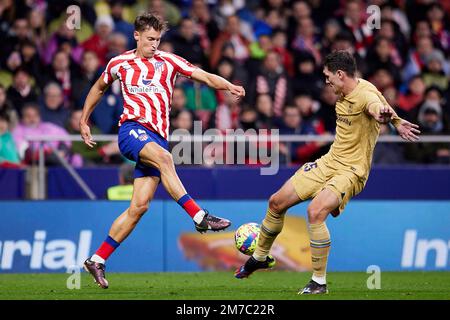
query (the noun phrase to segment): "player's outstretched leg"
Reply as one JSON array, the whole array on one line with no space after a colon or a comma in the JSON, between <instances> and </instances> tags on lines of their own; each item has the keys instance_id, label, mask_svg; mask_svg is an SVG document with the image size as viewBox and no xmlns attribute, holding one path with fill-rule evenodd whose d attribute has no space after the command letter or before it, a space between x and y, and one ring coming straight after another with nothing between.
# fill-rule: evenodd
<instances>
[{"instance_id":1,"label":"player's outstretched leg","mask_svg":"<svg viewBox=\"0 0 450 320\"><path fill-rule=\"evenodd\" d=\"M220 231L227 228L232 224L229 220L219 217L213 215L206 210L202 209L186 191L176 172L174 163L170 152L153 142L151 142L146 144L139 153L140 161L147 165L157 168L161 174L161 180L166 190L171 196L186 212L193 220L196 230L202 233L208 231Z\"/></svg>"},{"instance_id":2,"label":"player's outstretched leg","mask_svg":"<svg viewBox=\"0 0 450 320\"><path fill-rule=\"evenodd\" d=\"M269 202L269 206L264 219L261 225L261 230L258 237L257 245L255 251L245 264L235 271L235 277L240 279L242 278L246 278L258 269L265 269L272 268L275 263L275 259L268 254L277 236L282 230L284 223L284 219L287 209L301 201L295 191L291 181L288 180L279 191L270 197Z\"/></svg>"},{"instance_id":3,"label":"player's outstretched leg","mask_svg":"<svg viewBox=\"0 0 450 320\"><path fill-rule=\"evenodd\" d=\"M330 234L325 222L328 215L332 210L339 206L339 200L335 193L329 189L325 188L314 198L308 207L308 218L309 222L308 229L310 240L311 253L313 273L311 281L302 289L299 292L299 294L323 294L328 293L326 281L326 270L328 257L331 245Z\"/></svg>"}]
</instances>

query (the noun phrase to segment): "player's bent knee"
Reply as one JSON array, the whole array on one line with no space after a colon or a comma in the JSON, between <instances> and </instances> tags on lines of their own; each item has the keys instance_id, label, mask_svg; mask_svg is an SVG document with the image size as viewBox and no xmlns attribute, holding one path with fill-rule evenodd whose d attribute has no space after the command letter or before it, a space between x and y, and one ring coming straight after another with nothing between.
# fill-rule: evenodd
<instances>
[{"instance_id":1,"label":"player's bent knee","mask_svg":"<svg viewBox=\"0 0 450 320\"><path fill-rule=\"evenodd\" d=\"M128 215L132 218L138 220L146 213L149 207L150 206L147 204L143 205L131 205L128 211Z\"/></svg>"},{"instance_id":2,"label":"player's bent knee","mask_svg":"<svg viewBox=\"0 0 450 320\"><path fill-rule=\"evenodd\" d=\"M322 209L318 206L313 205L309 205L307 209L308 220L309 222L314 224L323 222L322 211Z\"/></svg>"},{"instance_id":3,"label":"player's bent knee","mask_svg":"<svg viewBox=\"0 0 450 320\"><path fill-rule=\"evenodd\" d=\"M161 168L166 167L172 167L173 165L173 158L171 154L171 153L165 150L162 150L158 153L157 158L157 162Z\"/></svg>"},{"instance_id":4,"label":"player's bent knee","mask_svg":"<svg viewBox=\"0 0 450 320\"><path fill-rule=\"evenodd\" d=\"M277 194L273 194L269 199L269 208L272 212L276 214L281 213L284 211L283 202Z\"/></svg>"}]
</instances>

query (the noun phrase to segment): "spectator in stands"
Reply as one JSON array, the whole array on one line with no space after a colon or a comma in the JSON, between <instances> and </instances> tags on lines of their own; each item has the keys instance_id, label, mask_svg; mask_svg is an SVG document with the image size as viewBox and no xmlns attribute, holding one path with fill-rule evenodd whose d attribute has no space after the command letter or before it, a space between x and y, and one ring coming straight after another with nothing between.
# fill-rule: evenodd
<instances>
[{"instance_id":1,"label":"spectator in stands","mask_svg":"<svg viewBox=\"0 0 450 320\"><path fill-rule=\"evenodd\" d=\"M193 0L189 14L190 17L195 21L197 33L200 38L200 43L203 50L205 54L209 55L211 49L211 45L214 40L219 36L220 30L216 22L212 17L209 9L207 4L205 0Z\"/></svg>"},{"instance_id":2,"label":"spectator in stands","mask_svg":"<svg viewBox=\"0 0 450 320\"><path fill-rule=\"evenodd\" d=\"M398 109L396 110L399 116L407 120L412 121L415 117L415 112L419 105L423 100L424 95L426 88L426 86L421 76L417 75L410 79L408 83L408 87L406 93L399 95L398 100Z\"/></svg>"},{"instance_id":3,"label":"spectator in stands","mask_svg":"<svg viewBox=\"0 0 450 320\"><path fill-rule=\"evenodd\" d=\"M439 103L442 107L444 115L447 119L450 119L450 105L448 97L446 97L444 91L442 91L439 87L435 86L431 86L426 89L424 97L424 100L429 101L433 101ZM448 90L447 92L447 96L449 94Z\"/></svg>"},{"instance_id":4,"label":"spectator in stands","mask_svg":"<svg viewBox=\"0 0 450 320\"><path fill-rule=\"evenodd\" d=\"M208 125L211 115L217 107L217 101L215 93L212 89L205 84L191 81L187 81L183 83L183 88L186 98L186 108L194 112L196 117L202 121L204 129Z\"/></svg>"},{"instance_id":5,"label":"spectator in stands","mask_svg":"<svg viewBox=\"0 0 450 320\"><path fill-rule=\"evenodd\" d=\"M341 31L336 37L331 47L331 51L337 51L342 50L347 51L352 54L356 61L357 67L357 71L360 75L360 77L365 74L367 74L367 64L365 59L364 59L356 52L353 37L352 35L345 31Z\"/></svg>"},{"instance_id":6,"label":"spectator in stands","mask_svg":"<svg viewBox=\"0 0 450 320\"><path fill-rule=\"evenodd\" d=\"M62 19L59 26L58 30L51 36L48 42L44 48L42 48L41 56L43 59L45 64L48 65L52 63L55 54L59 51L64 51L69 54L71 59L77 63L80 62L83 49L79 43L76 37L76 30L68 28L67 24L65 19Z\"/></svg>"},{"instance_id":7,"label":"spectator in stands","mask_svg":"<svg viewBox=\"0 0 450 320\"><path fill-rule=\"evenodd\" d=\"M26 40L21 43L20 48L21 67L25 68L36 81L42 81L43 77L42 73L43 71L43 67L36 47L34 43L30 40Z\"/></svg>"},{"instance_id":8,"label":"spectator in stands","mask_svg":"<svg viewBox=\"0 0 450 320\"><path fill-rule=\"evenodd\" d=\"M399 30L400 30L404 37L408 37L411 32L411 26L405 13L402 9L400 9L396 3L391 1L380 0L381 4L380 9L381 7L381 19L384 20L394 21L398 26ZM372 1L372 4L379 4L377 3Z\"/></svg>"},{"instance_id":9,"label":"spectator in stands","mask_svg":"<svg viewBox=\"0 0 450 320\"><path fill-rule=\"evenodd\" d=\"M423 37L432 38L433 36L430 23L426 20L419 20L415 26L414 31L411 36L410 46L417 46L418 39L422 38Z\"/></svg>"},{"instance_id":10,"label":"spectator in stands","mask_svg":"<svg viewBox=\"0 0 450 320\"><path fill-rule=\"evenodd\" d=\"M292 80L292 88L293 92L304 92L310 94L313 98L318 99L320 95L322 88L324 85L323 76L319 73L313 56L306 52L296 54L295 64L296 68L295 76Z\"/></svg>"},{"instance_id":11,"label":"spectator in stands","mask_svg":"<svg viewBox=\"0 0 450 320\"><path fill-rule=\"evenodd\" d=\"M133 36L134 32L134 25L124 20L123 16L124 14L124 4L125 0L109 0L110 5L111 15L113 19L114 25L114 30L112 31L122 34L128 40L125 46L127 50L129 50L135 47L135 41Z\"/></svg>"},{"instance_id":12,"label":"spectator in stands","mask_svg":"<svg viewBox=\"0 0 450 320\"><path fill-rule=\"evenodd\" d=\"M302 118L302 122L314 127L318 134L321 134L325 132L324 128L323 121L319 116L320 103L312 98L311 94L303 93L298 93L294 98L294 104L299 110Z\"/></svg>"},{"instance_id":13,"label":"spectator in stands","mask_svg":"<svg viewBox=\"0 0 450 320\"><path fill-rule=\"evenodd\" d=\"M437 86L443 90L443 91L447 90L449 81L447 76L444 70L445 63L445 58L441 51L435 50L425 58L426 65L422 73L422 77L427 87L433 85Z\"/></svg>"},{"instance_id":14,"label":"spectator in stands","mask_svg":"<svg viewBox=\"0 0 450 320\"><path fill-rule=\"evenodd\" d=\"M191 18L187 17L181 20L180 24L176 33L171 37L171 41L173 45L174 49L174 53L183 57L190 62L194 64L206 64L206 57L202 48L201 43L200 37L196 34L195 27L195 22Z\"/></svg>"},{"instance_id":15,"label":"spectator in stands","mask_svg":"<svg viewBox=\"0 0 450 320\"><path fill-rule=\"evenodd\" d=\"M72 87L72 93L71 98L75 106L83 105L86 96L89 90L94 83L99 77L102 71L100 67L99 61L97 56L94 52L90 51L84 51L83 54L80 67L80 75L73 80Z\"/></svg>"},{"instance_id":16,"label":"spectator in stands","mask_svg":"<svg viewBox=\"0 0 450 320\"><path fill-rule=\"evenodd\" d=\"M102 133L107 134L112 134L118 132L118 125L119 119L123 111L123 98L121 94L121 89L119 80L112 83L112 84L106 92L101 100L97 105L95 109L92 113L90 118L93 123L100 129Z\"/></svg>"},{"instance_id":17,"label":"spectator in stands","mask_svg":"<svg viewBox=\"0 0 450 320\"><path fill-rule=\"evenodd\" d=\"M321 55L323 56L327 56L332 50L332 45L335 40L337 36L341 31L341 26L338 21L332 18L332 19L327 20L323 28L323 30L321 38Z\"/></svg>"},{"instance_id":18,"label":"spectator in stands","mask_svg":"<svg viewBox=\"0 0 450 320\"><path fill-rule=\"evenodd\" d=\"M254 130L258 129L257 127L257 123L258 115L255 109L250 107L246 106L241 111L239 119L239 127L245 131L245 130L254 129Z\"/></svg>"},{"instance_id":19,"label":"spectator in stands","mask_svg":"<svg viewBox=\"0 0 450 320\"><path fill-rule=\"evenodd\" d=\"M28 16L28 20L31 30L32 36L30 37L34 40L34 44L40 51L45 45L47 40L48 34L46 23L46 18L45 11L44 7L40 7L36 6L29 12Z\"/></svg>"},{"instance_id":20,"label":"spectator in stands","mask_svg":"<svg viewBox=\"0 0 450 320\"><path fill-rule=\"evenodd\" d=\"M257 94L269 94L273 101L274 116L282 116L282 109L286 102L290 100L291 96L291 87L287 76L284 71L280 56L276 52L272 51L267 54L264 60L260 71L253 83L250 85L249 98L253 105L256 101Z\"/></svg>"},{"instance_id":21,"label":"spectator in stands","mask_svg":"<svg viewBox=\"0 0 450 320\"><path fill-rule=\"evenodd\" d=\"M369 81L373 83L372 84L376 86L378 90L382 93L388 88L395 86L395 82L394 77L390 71L390 70L383 68L379 68L369 77Z\"/></svg>"},{"instance_id":22,"label":"spectator in stands","mask_svg":"<svg viewBox=\"0 0 450 320\"><path fill-rule=\"evenodd\" d=\"M306 52L310 54L314 57L316 64L321 64L322 59L320 49L320 39L317 34L313 20L310 18L304 18L299 21L298 27L296 35L291 44L292 49L298 51L302 52Z\"/></svg>"},{"instance_id":23,"label":"spectator in stands","mask_svg":"<svg viewBox=\"0 0 450 320\"><path fill-rule=\"evenodd\" d=\"M311 11L310 4L306 1L294 1L292 4L292 12L288 18L287 33L288 39L288 43L292 43L292 42L295 37L297 33L299 24L302 19L311 18Z\"/></svg>"},{"instance_id":24,"label":"spectator in stands","mask_svg":"<svg viewBox=\"0 0 450 320\"><path fill-rule=\"evenodd\" d=\"M269 94L259 94L256 99L256 109L258 114L257 127L260 129L271 129L273 126L274 110L273 106L273 102Z\"/></svg>"},{"instance_id":25,"label":"spectator in stands","mask_svg":"<svg viewBox=\"0 0 450 320\"><path fill-rule=\"evenodd\" d=\"M23 41L30 40L32 35L30 26L27 19L24 17L20 17L13 21L12 29L6 31L10 33L5 37L3 44L2 45L2 54L0 57L1 66L8 66L11 72L16 69L11 69L10 65L6 63L7 59L11 59L11 54L15 53L16 55L20 50L20 45Z\"/></svg>"},{"instance_id":26,"label":"spectator in stands","mask_svg":"<svg viewBox=\"0 0 450 320\"><path fill-rule=\"evenodd\" d=\"M96 145L92 148L88 146L82 141L73 141L70 153L70 161L73 166L78 167L96 164L117 163L123 162L120 153L117 142L116 141L110 142L102 141L98 141ZM72 111L66 127L69 134L80 135L80 122L82 110L76 110ZM101 134L101 131L95 126L91 126L91 130L92 134Z\"/></svg>"},{"instance_id":27,"label":"spectator in stands","mask_svg":"<svg viewBox=\"0 0 450 320\"><path fill-rule=\"evenodd\" d=\"M217 65L220 60L223 56L224 48L227 43L232 44L234 51L234 59L238 62L242 64L249 58L250 54L249 47L250 41L242 35L241 31L241 22L238 16L228 16L226 26L213 43L211 50L210 59L210 66L214 69Z\"/></svg>"},{"instance_id":28,"label":"spectator in stands","mask_svg":"<svg viewBox=\"0 0 450 320\"><path fill-rule=\"evenodd\" d=\"M193 122L194 118L191 112L187 110L182 110L177 113L177 114L173 119L171 123L172 127L172 131L173 130L181 129L186 130L192 134L193 134Z\"/></svg>"},{"instance_id":29,"label":"spectator in stands","mask_svg":"<svg viewBox=\"0 0 450 320\"><path fill-rule=\"evenodd\" d=\"M40 102L40 111L41 117L43 121L52 123L60 127L64 127L66 124L69 117L69 109L64 107L64 98L61 86L55 82L49 82L44 88L43 93L43 97Z\"/></svg>"},{"instance_id":30,"label":"spectator in stands","mask_svg":"<svg viewBox=\"0 0 450 320\"><path fill-rule=\"evenodd\" d=\"M427 11L427 17L431 27L433 36L438 42L438 47L448 54L450 53L450 27L449 18L446 14L441 4L436 2L431 3Z\"/></svg>"},{"instance_id":31,"label":"spectator in stands","mask_svg":"<svg viewBox=\"0 0 450 320\"><path fill-rule=\"evenodd\" d=\"M344 16L342 16L341 21L342 27L352 34L355 42L355 50L361 57L365 57L367 48L370 46L373 40L373 31L367 23L366 25L365 16L365 8L361 0L349 0L345 2Z\"/></svg>"},{"instance_id":32,"label":"spectator in stands","mask_svg":"<svg viewBox=\"0 0 450 320\"><path fill-rule=\"evenodd\" d=\"M126 37L122 33L116 32L112 32L108 37L107 44L108 48L108 52L106 58L107 62L108 61L112 58L121 54L127 51L128 41Z\"/></svg>"},{"instance_id":33,"label":"spectator in stands","mask_svg":"<svg viewBox=\"0 0 450 320\"><path fill-rule=\"evenodd\" d=\"M417 123L420 125L422 135L441 135L450 133L448 120L443 113L441 105L434 101L428 101L426 100L420 107L417 119ZM421 163L441 163L450 164L450 144L446 143L415 143L406 145L406 156L408 160Z\"/></svg>"},{"instance_id":34,"label":"spectator in stands","mask_svg":"<svg viewBox=\"0 0 450 320\"><path fill-rule=\"evenodd\" d=\"M10 132L10 120L9 116L6 112L0 111L0 168L3 167L17 166L20 162L19 156L12 136Z\"/></svg>"},{"instance_id":35,"label":"spectator in stands","mask_svg":"<svg viewBox=\"0 0 450 320\"><path fill-rule=\"evenodd\" d=\"M315 128L308 123L303 121L299 109L295 106L287 105L283 111L283 115L279 130L280 135L317 135ZM289 159L295 163L301 164L312 160L314 155L318 152L322 144L323 143L311 142L307 143L303 142L293 142L288 144L284 143L280 144L280 154L287 160Z\"/></svg>"},{"instance_id":36,"label":"spectator in stands","mask_svg":"<svg viewBox=\"0 0 450 320\"><path fill-rule=\"evenodd\" d=\"M13 77L13 82L7 91L7 98L11 103L20 116L22 115L22 109L25 103L32 102L36 102L38 98L36 88L32 84L32 79L28 71L22 68L19 68L15 70Z\"/></svg>"},{"instance_id":37,"label":"spectator in stands","mask_svg":"<svg viewBox=\"0 0 450 320\"><path fill-rule=\"evenodd\" d=\"M424 37L426 36L418 38L416 48L410 51L408 58L407 63L403 71L403 80L408 81L415 75L420 74L423 70L425 66L425 60L428 55L432 53L434 48L432 40L430 37Z\"/></svg>"},{"instance_id":38,"label":"spectator in stands","mask_svg":"<svg viewBox=\"0 0 450 320\"><path fill-rule=\"evenodd\" d=\"M9 128L10 130L14 129L18 122L18 116L17 112L14 108L13 106L7 98L6 91L3 85L0 84L0 112L6 114L8 117L8 122L10 126Z\"/></svg>"},{"instance_id":39,"label":"spectator in stands","mask_svg":"<svg viewBox=\"0 0 450 320\"><path fill-rule=\"evenodd\" d=\"M67 131L63 128L48 122L43 122L42 123L38 105L33 103L24 104L23 113L20 124L13 130L12 134L21 159L27 164L30 164L37 161L39 156L39 142L30 142L26 139L39 135L54 136L56 141L43 142L43 147L45 155L46 165L52 165L60 163L52 152L56 151L60 156L67 157L72 143L68 141L58 141L57 139L68 135Z\"/></svg>"},{"instance_id":40,"label":"spectator in stands","mask_svg":"<svg viewBox=\"0 0 450 320\"><path fill-rule=\"evenodd\" d=\"M173 92L171 108L170 113L170 118L173 119L180 112L184 110L186 110L186 96L182 87L175 87Z\"/></svg>"},{"instance_id":41,"label":"spectator in stands","mask_svg":"<svg viewBox=\"0 0 450 320\"><path fill-rule=\"evenodd\" d=\"M370 77L379 69L384 69L388 70L393 77L396 85L401 84L401 73L400 75L401 60L392 55L394 51L392 42L388 38L382 37L377 37L374 42L374 46L368 51L367 58L367 74L366 76Z\"/></svg>"},{"instance_id":42,"label":"spectator in stands","mask_svg":"<svg viewBox=\"0 0 450 320\"><path fill-rule=\"evenodd\" d=\"M294 61L293 55L291 54L287 48L287 35L283 30L279 29L272 32L271 39L273 46L272 50L279 54L284 68L289 76L293 78L295 72Z\"/></svg>"},{"instance_id":43,"label":"spectator in stands","mask_svg":"<svg viewBox=\"0 0 450 320\"><path fill-rule=\"evenodd\" d=\"M394 64L403 66L406 57L408 53L407 48L408 50L408 45L406 39L403 34L402 34L398 25L395 21L391 20L383 19L385 20L381 20L380 30L377 30L376 36L388 39L391 43L391 57Z\"/></svg>"},{"instance_id":44,"label":"spectator in stands","mask_svg":"<svg viewBox=\"0 0 450 320\"><path fill-rule=\"evenodd\" d=\"M106 65L107 61L108 47L108 37L112 32L114 28L114 22L111 16L107 15L97 17L95 24L95 33L81 44L84 50L92 51L96 53L101 65L102 66Z\"/></svg>"},{"instance_id":45,"label":"spectator in stands","mask_svg":"<svg viewBox=\"0 0 450 320\"><path fill-rule=\"evenodd\" d=\"M239 126L239 116L241 111L241 107L239 103L228 91L223 91L219 93L219 102L214 115L212 116L210 121L209 128L216 128L224 132L227 129L237 129Z\"/></svg>"},{"instance_id":46,"label":"spectator in stands","mask_svg":"<svg viewBox=\"0 0 450 320\"><path fill-rule=\"evenodd\" d=\"M55 82L59 83L63 91L63 99L64 107L68 108L71 107L73 89L72 87L74 82L79 78L80 74L78 66L70 59L70 55L64 51L60 50L61 51L56 52L50 67L48 68L45 80L41 85L44 86L50 82Z\"/></svg>"}]
</instances>

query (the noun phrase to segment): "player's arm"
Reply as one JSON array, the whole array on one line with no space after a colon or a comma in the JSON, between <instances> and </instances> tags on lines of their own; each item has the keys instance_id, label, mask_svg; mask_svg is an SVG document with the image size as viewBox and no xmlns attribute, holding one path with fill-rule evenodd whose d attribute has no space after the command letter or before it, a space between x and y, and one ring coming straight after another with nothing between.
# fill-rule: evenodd
<instances>
[{"instance_id":1,"label":"player's arm","mask_svg":"<svg viewBox=\"0 0 450 320\"><path fill-rule=\"evenodd\" d=\"M238 99L245 96L245 91L243 87L234 85L222 77L205 71L199 68L197 68L192 72L191 77L193 79L202 82L208 85L208 86L217 90L228 90L232 94L238 98Z\"/></svg>"},{"instance_id":2,"label":"player's arm","mask_svg":"<svg viewBox=\"0 0 450 320\"><path fill-rule=\"evenodd\" d=\"M419 125L411 123L399 117L393 108L389 104L385 104L381 102L375 102L369 103L366 109L367 113L371 115L374 119L380 123L385 124L391 122L394 126L398 132L401 137L405 140L410 141L415 141L419 140L418 134L420 134Z\"/></svg>"},{"instance_id":3,"label":"player's arm","mask_svg":"<svg viewBox=\"0 0 450 320\"><path fill-rule=\"evenodd\" d=\"M388 106L391 110L392 114L391 122L394 127L395 127L399 134L404 140L411 141L415 141L419 140L419 136L417 136L421 133L417 124L410 123L410 122L405 120L398 116L394 109L392 107Z\"/></svg>"},{"instance_id":4,"label":"player's arm","mask_svg":"<svg viewBox=\"0 0 450 320\"><path fill-rule=\"evenodd\" d=\"M95 144L97 143L93 141L90 129L88 125L88 120L91 114L102 97L108 88L109 86L103 79L101 76L94 84L90 90L87 96L84 104L82 113L80 121L80 129L81 135L84 141L88 146L92 148Z\"/></svg>"},{"instance_id":5,"label":"player's arm","mask_svg":"<svg viewBox=\"0 0 450 320\"><path fill-rule=\"evenodd\" d=\"M374 101L370 102L369 100L367 107L366 108L366 112L371 116L378 122L382 124L386 124L390 122L393 116L393 109L388 105L383 104L378 100L379 101Z\"/></svg>"}]
</instances>

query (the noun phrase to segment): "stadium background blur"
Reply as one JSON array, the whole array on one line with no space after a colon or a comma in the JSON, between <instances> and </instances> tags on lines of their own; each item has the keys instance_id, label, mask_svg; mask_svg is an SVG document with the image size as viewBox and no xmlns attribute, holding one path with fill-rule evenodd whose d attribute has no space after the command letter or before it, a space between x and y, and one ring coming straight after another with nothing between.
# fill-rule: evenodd
<instances>
[{"instance_id":1,"label":"stadium background blur","mask_svg":"<svg viewBox=\"0 0 450 320\"><path fill-rule=\"evenodd\" d=\"M444 139L449 136L450 96L449 84L450 66L450 2L427 0L357 1L332 0L286 1L281 0L105 1L20 1L4 0L0 5L0 200L0 238L0 272L65 272L69 266L81 263L102 239L113 219L127 206L126 202L103 200L111 186L130 182L129 164L120 154L115 141L101 141L91 150L80 141L56 141L71 134L79 136L79 120L86 95L111 58L134 47L132 20L142 11L156 11L169 22L170 30L164 35L159 48L176 54L245 88L248 94L238 104L228 95L179 77L174 94L170 118L172 130L179 128L193 132L194 120L200 121L203 129L279 129L281 135L301 135L324 136L335 131L334 103L337 97L324 83L321 61L332 50L348 50L356 57L360 76L373 82L402 117L420 125L423 135L442 135L444 141L436 143L377 143L374 156L374 166L366 188L348 207L343 217L329 221L334 240L329 266L329 271L364 271L373 264L392 271L449 270L450 182L450 143ZM136 231L110 260L107 270L125 272L230 270L246 259L233 248L231 232L202 235L195 234L191 223L160 187L150 210L151 216L144 217ZM274 176L261 176L258 166L242 165L235 166L179 165L177 169L188 190L203 206L232 220L234 229L243 223L262 220L268 198L301 164L315 159L329 149L328 141L280 143L280 172ZM289 211L288 224L274 249L281 270L310 271L310 258L305 219L306 205L302 204ZM123 110L120 88L116 80L91 116L94 134L116 134L118 118ZM67 7L73 3L80 7L81 25L77 31L67 28ZM365 21L371 18L366 11L369 4L379 5L381 14L379 29L370 29ZM73 168L99 201L86 201L89 195L69 170ZM42 134L53 136L56 140L42 143L28 141L28 137ZM45 154L45 171L38 171L39 149ZM395 136L394 128L382 125L381 136ZM60 157L70 165L63 168ZM30 199L48 199L44 201L22 201ZM39 182L45 181L43 194Z\"/></svg>"}]
</instances>

